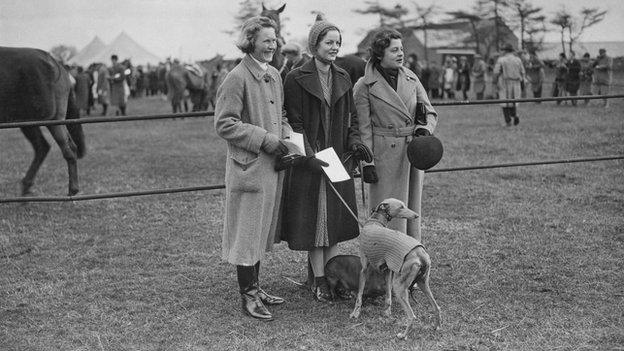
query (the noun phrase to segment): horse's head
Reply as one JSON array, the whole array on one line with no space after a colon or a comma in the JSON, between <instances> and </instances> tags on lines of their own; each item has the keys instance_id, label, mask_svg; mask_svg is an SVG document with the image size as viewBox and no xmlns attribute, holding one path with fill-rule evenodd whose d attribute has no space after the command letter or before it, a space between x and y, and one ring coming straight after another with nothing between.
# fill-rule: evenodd
<instances>
[{"instance_id":1,"label":"horse's head","mask_svg":"<svg viewBox=\"0 0 624 351\"><path fill-rule=\"evenodd\" d=\"M281 70L285 62L283 55L281 53L281 48L284 43L284 39L282 38L280 33L281 29L280 14L284 11L286 4L283 5L277 9L267 9L262 2L262 11L260 15L267 17L276 22L277 28L276 34L278 39L277 42L277 49L270 64L279 70Z\"/></svg>"},{"instance_id":2,"label":"horse's head","mask_svg":"<svg viewBox=\"0 0 624 351\"><path fill-rule=\"evenodd\" d=\"M280 36L281 23L280 20L280 14L284 11L286 4L283 5L277 9L269 9L264 6L264 3L262 3L262 11L260 15L263 16L267 17L273 20L277 25L277 35Z\"/></svg>"}]
</instances>

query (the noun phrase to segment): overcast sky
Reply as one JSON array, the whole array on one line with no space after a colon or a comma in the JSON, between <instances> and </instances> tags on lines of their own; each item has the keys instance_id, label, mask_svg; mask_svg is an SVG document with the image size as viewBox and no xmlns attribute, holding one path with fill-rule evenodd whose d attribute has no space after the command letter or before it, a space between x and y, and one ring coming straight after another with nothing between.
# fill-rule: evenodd
<instances>
[{"instance_id":1,"label":"overcast sky","mask_svg":"<svg viewBox=\"0 0 624 351\"><path fill-rule=\"evenodd\" d=\"M170 56L196 60L213 57L217 53L232 57L240 55L232 42L236 39L222 31L234 29L235 23L234 18L240 7L239 0L6 0L0 0L0 46L15 46L36 47L47 50L56 45L63 44L81 49L97 35L108 45L122 30L148 50L160 57ZM284 19L283 36L288 40L305 38L314 19L313 10L325 12L327 19L338 25L344 31L342 53L352 53L366 31L375 27L379 23L377 16L355 14L352 9L365 7L365 0L264 0L268 7L274 8L286 3L286 8L282 15ZM578 14L582 7L596 6L609 11L604 21L587 30L581 41L624 41L624 0L533 0L532 4L544 8L544 13L549 17L564 6L574 14ZM443 12L470 8L476 0L436 0ZM412 0L380 0L381 5L392 6L398 3L412 9ZM558 34L554 32L547 36L547 41L558 41ZM420 6L429 6L434 0L418 0Z\"/></svg>"}]
</instances>

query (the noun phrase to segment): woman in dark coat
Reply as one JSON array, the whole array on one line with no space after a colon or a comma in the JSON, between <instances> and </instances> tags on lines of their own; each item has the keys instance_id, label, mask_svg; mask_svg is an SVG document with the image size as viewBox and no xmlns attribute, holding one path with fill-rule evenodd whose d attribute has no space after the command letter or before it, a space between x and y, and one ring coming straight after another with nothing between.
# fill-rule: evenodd
<instances>
[{"instance_id":1,"label":"woman in dark coat","mask_svg":"<svg viewBox=\"0 0 624 351\"><path fill-rule=\"evenodd\" d=\"M284 88L285 96L284 105L289 123L295 132L303 133L306 156L303 162L289 170L285 181L282 217L281 239L287 241L290 249L308 251L314 278L314 288L315 298L319 301L328 301L331 297L324 273L325 263L337 253L336 243L356 238L359 234L358 222L350 214L332 190L322 171L322 163L314 157L315 153L332 146L339 157L344 160L347 153L352 152L357 159L367 158L365 147L360 140L354 106L350 78L346 71L336 66L334 62L341 44L341 36L337 27L325 21L317 21L311 28L308 44L314 58L287 75ZM357 213L354 183L353 178L349 180L333 184L352 210Z\"/></svg>"}]
</instances>

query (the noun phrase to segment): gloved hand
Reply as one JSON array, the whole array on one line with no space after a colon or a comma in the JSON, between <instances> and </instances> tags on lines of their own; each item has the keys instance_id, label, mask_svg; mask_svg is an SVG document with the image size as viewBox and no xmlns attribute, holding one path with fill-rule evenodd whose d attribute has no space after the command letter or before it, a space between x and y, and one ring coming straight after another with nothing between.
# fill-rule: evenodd
<instances>
[{"instance_id":1,"label":"gloved hand","mask_svg":"<svg viewBox=\"0 0 624 351\"><path fill-rule=\"evenodd\" d=\"M415 130L413 136L414 134L414 137L426 136L430 136L431 134L428 129L423 128L419 128Z\"/></svg>"},{"instance_id":2,"label":"gloved hand","mask_svg":"<svg viewBox=\"0 0 624 351\"><path fill-rule=\"evenodd\" d=\"M365 162L369 162L369 163L373 161L373 156L372 152L366 145L362 143L359 143L352 146L353 156L359 160Z\"/></svg>"},{"instance_id":3,"label":"gloved hand","mask_svg":"<svg viewBox=\"0 0 624 351\"><path fill-rule=\"evenodd\" d=\"M292 155L277 156L274 168L277 172L283 170L293 167L301 165L306 160L305 156L294 154L290 154Z\"/></svg>"},{"instance_id":4,"label":"gloved hand","mask_svg":"<svg viewBox=\"0 0 624 351\"><path fill-rule=\"evenodd\" d=\"M261 145L261 149L269 154L277 156L282 156L288 154L288 148L275 134L267 133Z\"/></svg>"},{"instance_id":5,"label":"gloved hand","mask_svg":"<svg viewBox=\"0 0 624 351\"><path fill-rule=\"evenodd\" d=\"M362 170L362 178L365 183L375 184L377 183L379 179L374 165L367 165L369 166L364 166Z\"/></svg>"},{"instance_id":6,"label":"gloved hand","mask_svg":"<svg viewBox=\"0 0 624 351\"><path fill-rule=\"evenodd\" d=\"M329 165L329 164L313 156L308 156L304 163L306 167L318 172L322 172L322 167L330 166Z\"/></svg>"}]
</instances>

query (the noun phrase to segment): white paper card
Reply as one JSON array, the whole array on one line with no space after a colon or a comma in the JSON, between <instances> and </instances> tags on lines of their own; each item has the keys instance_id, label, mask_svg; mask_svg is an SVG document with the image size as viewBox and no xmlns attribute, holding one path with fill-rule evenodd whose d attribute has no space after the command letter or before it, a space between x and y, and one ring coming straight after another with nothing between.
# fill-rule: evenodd
<instances>
[{"instance_id":1,"label":"white paper card","mask_svg":"<svg viewBox=\"0 0 624 351\"><path fill-rule=\"evenodd\" d=\"M302 133L292 132L291 131L290 138L290 142L292 142L297 148L296 152L292 150L290 151L300 155L305 155L305 153L304 138Z\"/></svg>"},{"instance_id":2,"label":"white paper card","mask_svg":"<svg viewBox=\"0 0 624 351\"><path fill-rule=\"evenodd\" d=\"M351 178L347 172L335 151L332 147L325 149L320 151L315 154L315 157L323 161L327 162L329 166L323 168L326 174L332 182L339 182L347 180Z\"/></svg>"}]
</instances>

